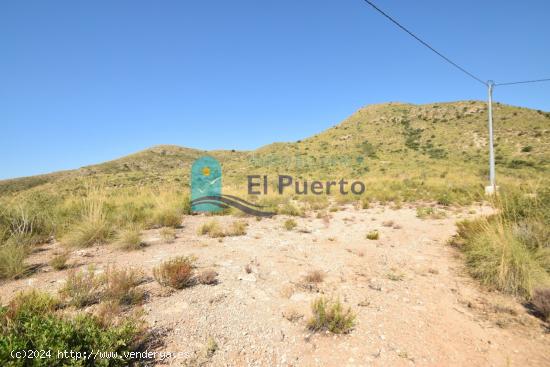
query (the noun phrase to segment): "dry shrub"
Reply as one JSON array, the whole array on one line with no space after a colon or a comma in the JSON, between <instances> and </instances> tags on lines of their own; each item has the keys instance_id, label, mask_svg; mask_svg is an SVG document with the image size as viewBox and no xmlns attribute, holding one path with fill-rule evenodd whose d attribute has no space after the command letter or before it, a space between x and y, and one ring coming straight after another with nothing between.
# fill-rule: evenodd
<instances>
[{"instance_id":1,"label":"dry shrub","mask_svg":"<svg viewBox=\"0 0 550 367\"><path fill-rule=\"evenodd\" d=\"M550 320L550 288L546 288L542 289L535 289L532 299L532 303L537 311L542 315L545 320Z\"/></svg>"},{"instance_id":2,"label":"dry shrub","mask_svg":"<svg viewBox=\"0 0 550 367\"><path fill-rule=\"evenodd\" d=\"M218 280L217 279L218 273L212 270L204 270L198 275L197 279L200 284L209 285L213 285L217 284Z\"/></svg>"},{"instance_id":3,"label":"dry shrub","mask_svg":"<svg viewBox=\"0 0 550 367\"><path fill-rule=\"evenodd\" d=\"M304 278L304 281L308 283L321 283L324 279L325 275L322 271L318 270L312 270L307 273Z\"/></svg>"},{"instance_id":4,"label":"dry shrub","mask_svg":"<svg viewBox=\"0 0 550 367\"><path fill-rule=\"evenodd\" d=\"M187 257L181 256L169 260L162 263L157 267L152 270L155 278L159 284L177 289L181 289L190 286L194 283L193 274L194 276L194 267L195 257Z\"/></svg>"},{"instance_id":5,"label":"dry shrub","mask_svg":"<svg viewBox=\"0 0 550 367\"><path fill-rule=\"evenodd\" d=\"M79 308L87 306L98 302L100 298L101 279L97 277L93 268L89 267L86 271L82 271L76 272L75 270L71 270L68 274L66 281L64 285L59 292L61 295L69 304Z\"/></svg>"},{"instance_id":6,"label":"dry shrub","mask_svg":"<svg viewBox=\"0 0 550 367\"><path fill-rule=\"evenodd\" d=\"M137 288L143 278L141 272L131 268L117 270L117 269L111 267L107 269L102 279L104 286L103 299L123 305L131 305L140 303L145 297L143 290Z\"/></svg>"},{"instance_id":7,"label":"dry shrub","mask_svg":"<svg viewBox=\"0 0 550 367\"><path fill-rule=\"evenodd\" d=\"M159 233L162 240L168 243L172 243L175 239L176 237L176 233L174 228L170 227L164 227L160 229Z\"/></svg>"}]
</instances>

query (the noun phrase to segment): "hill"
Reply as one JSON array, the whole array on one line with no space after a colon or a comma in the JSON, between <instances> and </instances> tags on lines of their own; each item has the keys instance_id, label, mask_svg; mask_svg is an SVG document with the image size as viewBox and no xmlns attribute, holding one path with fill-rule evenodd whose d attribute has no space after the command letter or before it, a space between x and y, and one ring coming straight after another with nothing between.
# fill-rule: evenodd
<instances>
[{"instance_id":1,"label":"hill","mask_svg":"<svg viewBox=\"0 0 550 367\"><path fill-rule=\"evenodd\" d=\"M386 187L388 182L395 186L411 185L413 193L406 194L407 188L395 187L393 191L405 191L405 199L418 197L418 185L426 187L428 193L440 194L436 187L443 186L459 192L468 192L475 197L482 192L482 187L487 181L487 111L485 102L473 101L417 105L402 103L389 103L365 106L336 126L311 137L296 142L274 143L252 151L204 151L168 145L157 146L116 160L72 170L37 176L0 181L0 195L18 193L30 190L72 191L84 181L98 182L111 187L127 187L172 184L187 186L190 166L196 158L207 154L219 159L223 166L225 183L229 186L244 187L243 176L254 173L262 174L283 173L294 174L302 178L328 179L338 177L361 178L380 188ZM549 139L550 113L496 103L494 110L495 122L497 177L499 184L534 182L547 177L550 159Z\"/></svg>"}]
</instances>

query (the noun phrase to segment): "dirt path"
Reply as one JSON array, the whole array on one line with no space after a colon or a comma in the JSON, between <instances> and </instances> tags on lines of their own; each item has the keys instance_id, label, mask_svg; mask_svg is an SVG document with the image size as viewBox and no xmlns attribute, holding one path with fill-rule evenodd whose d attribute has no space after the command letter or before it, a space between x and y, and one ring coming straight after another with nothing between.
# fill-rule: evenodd
<instances>
[{"instance_id":1,"label":"dirt path","mask_svg":"<svg viewBox=\"0 0 550 367\"><path fill-rule=\"evenodd\" d=\"M540 321L532 316L515 300L507 296L483 291L465 273L459 254L445 242L454 234L456 218L477 214L466 214L469 210L450 212L445 219L418 219L414 208L390 209L381 206L359 211L350 206L331 214L331 220L318 219L312 214L306 218L295 218L299 226L290 232L283 228L284 216L264 220L245 219L249 224L247 235L219 240L197 235L198 226L212 218L197 216L185 217L175 243L162 243L156 230L146 232L147 247L137 252L127 253L105 246L82 250L72 255L72 260L82 265L94 262L99 270L110 264L138 267L151 277L153 267L163 260L179 255L196 255L199 268L214 269L219 275L219 284L213 286L199 285L179 291L169 292L153 281L143 284L150 296L144 306L147 321L155 330L164 331L163 346L156 351L180 353L179 357L166 359L162 364L173 365L262 366L550 366L550 336ZM357 313L357 324L349 335L312 334L305 328L311 302L321 294L338 298ZM61 286L66 274L45 267L31 278L0 284L0 295L4 301L28 286L54 291ZM327 276L316 288L304 286L303 277L310 270L322 270ZM57 250L55 244L34 255L34 260L43 262ZM210 358L203 357L209 338L216 341L218 348ZM376 228L380 234L379 240L366 240L366 233ZM216 217L222 224L238 220L231 217ZM248 264L251 273L244 271Z\"/></svg>"}]
</instances>

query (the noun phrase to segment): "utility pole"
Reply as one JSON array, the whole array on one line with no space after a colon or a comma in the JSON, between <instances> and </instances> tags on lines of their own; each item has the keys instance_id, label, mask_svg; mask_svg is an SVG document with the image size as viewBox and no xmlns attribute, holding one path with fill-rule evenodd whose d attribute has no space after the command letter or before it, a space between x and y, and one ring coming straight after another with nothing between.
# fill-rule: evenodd
<instances>
[{"instance_id":1,"label":"utility pole","mask_svg":"<svg viewBox=\"0 0 550 367\"><path fill-rule=\"evenodd\" d=\"M494 152L493 125L492 100L493 90L495 83L491 80L487 81L488 93L488 118L489 140L489 173L490 185L485 188L486 194L496 194L497 189L495 179L495 163Z\"/></svg>"}]
</instances>

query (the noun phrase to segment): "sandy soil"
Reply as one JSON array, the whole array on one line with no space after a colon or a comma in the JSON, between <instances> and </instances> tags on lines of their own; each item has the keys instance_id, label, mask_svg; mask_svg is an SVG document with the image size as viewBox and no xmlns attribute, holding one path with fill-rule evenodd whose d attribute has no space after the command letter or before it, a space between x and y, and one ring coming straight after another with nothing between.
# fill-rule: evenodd
<instances>
[{"instance_id":1,"label":"sandy soil","mask_svg":"<svg viewBox=\"0 0 550 367\"><path fill-rule=\"evenodd\" d=\"M70 261L83 268L92 262L100 270L110 265L138 267L150 278L154 266L174 256L194 254L197 258L198 271L213 268L219 275L217 285L199 285L172 292L151 280L142 285L149 295L143 307L149 325L159 334L157 352L181 353L178 357L155 362L160 365L266 366L550 366L550 335L547 327L511 297L481 289L466 273L459 252L445 243L455 232L457 219L479 214L489 209L480 207L450 210L445 219L418 219L414 208L410 207L395 210L380 206L360 211L349 206L331 214L331 220L317 219L314 212L303 218L294 218L299 226L290 232L284 229L285 215L259 221L253 218L216 217L221 224L243 219L249 223L246 236L217 239L197 235L198 227L212 218L203 216L185 216L174 243L162 243L157 230L145 231L145 240L149 245L142 250L128 253L109 246L100 246L73 252ZM345 336L309 332L306 327L311 301L322 294L339 299L357 313L357 322L353 331ZM55 292L63 283L67 271L55 271L46 265L30 277L0 284L0 296L5 303L18 291L31 287ZM44 263L61 247L56 243L47 245L31 257L31 262ZM316 286L305 285L303 278L310 270L319 270L325 273L325 280ZM218 348L212 356L204 357L209 338L216 341ZM366 240L366 233L376 228L380 233L379 240Z\"/></svg>"}]
</instances>

